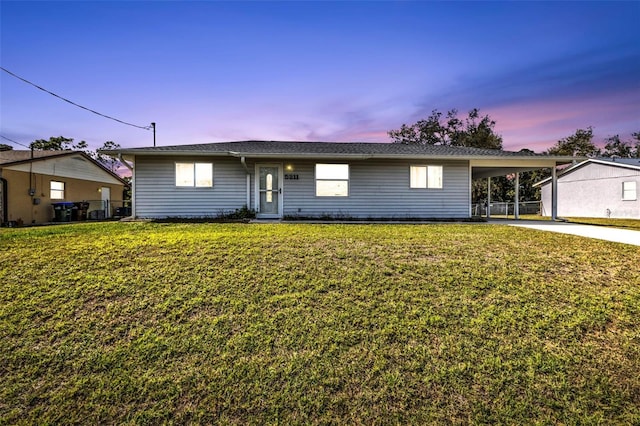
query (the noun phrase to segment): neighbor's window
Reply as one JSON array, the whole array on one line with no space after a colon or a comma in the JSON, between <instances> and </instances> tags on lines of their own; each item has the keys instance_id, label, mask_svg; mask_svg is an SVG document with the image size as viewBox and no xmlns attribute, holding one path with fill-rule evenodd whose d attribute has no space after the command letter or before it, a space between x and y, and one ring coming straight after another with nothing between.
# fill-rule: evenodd
<instances>
[{"instance_id":1,"label":"neighbor's window","mask_svg":"<svg viewBox=\"0 0 640 426\"><path fill-rule=\"evenodd\" d=\"M636 182L634 181L630 181L628 182L623 182L623 191L622 200L636 200L637 198L637 191Z\"/></svg>"},{"instance_id":2,"label":"neighbor's window","mask_svg":"<svg viewBox=\"0 0 640 426\"><path fill-rule=\"evenodd\" d=\"M349 192L349 164L316 164L315 176L316 178L316 196L348 196Z\"/></svg>"},{"instance_id":3,"label":"neighbor's window","mask_svg":"<svg viewBox=\"0 0 640 426\"><path fill-rule=\"evenodd\" d=\"M410 166L410 188L443 188L443 166Z\"/></svg>"},{"instance_id":4,"label":"neighbor's window","mask_svg":"<svg viewBox=\"0 0 640 426\"><path fill-rule=\"evenodd\" d=\"M55 200L59 200L64 199L65 182L54 181L50 181L50 199Z\"/></svg>"},{"instance_id":5,"label":"neighbor's window","mask_svg":"<svg viewBox=\"0 0 640 426\"><path fill-rule=\"evenodd\" d=\"M213 187L213 167L212 163L192 163L176 163L175 172L175 184L179 187Z\"/></svg>"}]
</instances>

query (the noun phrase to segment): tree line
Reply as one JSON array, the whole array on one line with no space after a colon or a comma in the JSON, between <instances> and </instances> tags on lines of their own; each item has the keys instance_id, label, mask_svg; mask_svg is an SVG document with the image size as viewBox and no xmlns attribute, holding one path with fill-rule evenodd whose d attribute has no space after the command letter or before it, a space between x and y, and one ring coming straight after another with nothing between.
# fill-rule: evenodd
<instances>
[{"instance_id":1,"label":"tree line","mask_svg":"<svg viewBox=\"0 0 640 426\"><path fill-rule=\"evenodd\" d=\"M458 110L452 109L445 114L435 109L429 116L410 125L404 124L398 129L387 132L393 143L481 148L503 150L502 138L495 130L496 122L488 115L481 115L479 109L474 108L463 118L458 118ZM594 142L593 128L590 126L584 129L577 129L574 134L561 139L543 153L553 155L588 157L607 157L640 158L640 131L632 133L631 139L623 140L618 134L607 138L603 141L604 149L600 149ZM551 168L525 172L521 172L519 178L520 184L519 201L539 200L539 188L533 188L533 184L551 175ZM501 176L492 178L491 199L497 201L513 201L515 196L513 176ZM487 194L487 184L485 179L473 182L472 197L474 203L485 201ZM533 151L525 148L519 152L533 153Z\"/></svg>"},{"instance_id":2,"label":"tree line","mask_svg":"<svg viewBox=\"0 0 640 426\"><path fill-rule=\"evenodd\" d=\"M488 115L481 115L479 109L474 108L463 118L458 118L458 110L453 109L444 114L436 109L426 118L409 125L403 123L398 130L390 130L388 134L394 143L406 144L435 145L503 150L503 139L495 130L496 122ZM607 157L640 158L640 131L632 133L631 139L623 140L618 134L604 139L604 149L600 149L594 142L593 128L590 126L584 129L577 129L574 134L561 139L543 153L555 155L594 157ZM100 154L98 150L108 150L119 149L120 145L112 141L107 141L96 151L91 150L85 141L74 142L74 139L60 136L36 140L30 144L30 148L36 150L70 150L83 151L115 173L121 163L116 159ZM539 188L532 188L534 183L551 175L550 168L520 173L520 201L539 200ZM515 192L512 176L500 176L492 179L491 192L491 199L497 201L513 201ZM472 196L474 202L480 202L486 199L486 180L473 181ZM10 145L0 144L0 151L13 149ZM519 151L533 153L533 151L525 148Z\"/></svg>"}]
</instances>

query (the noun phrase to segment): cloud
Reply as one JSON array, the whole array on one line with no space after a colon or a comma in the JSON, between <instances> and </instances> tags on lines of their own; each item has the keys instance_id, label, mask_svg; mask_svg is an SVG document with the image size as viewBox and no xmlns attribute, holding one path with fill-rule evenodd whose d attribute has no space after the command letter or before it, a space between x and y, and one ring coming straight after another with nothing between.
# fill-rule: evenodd
<instances>
[{"instance_id":1,"label":"cloud","mask_svg":"<svg viewBox=\"0 0 640 426\"><path fill-rule=\"evenodd\" d=\"M545 149L561 138L569 135L579 128L594 126L596 139L615 133L625 134L638 129L640 125L640 55L636 46L611 46L606 48L592 49L546 60L491 74L461 76L459 83L440 91L424 95L413 113L413 121L428 116L433 109L446 110L457 107L461 112L476 107L480 108L482 113L488 113L497 121L496 130L503 135L505 149L519 149L524 147Z\"/></svg>"},{"instance_id":2,"label":"cloud","mask_svg":"<svg viewBox=\"0 0 640 426\"><path fill-rule=\"evenodd\" d=\"M469 108L476 106L481 108L496 107L524 101L535 102L570 98L575 99L583 99L601 95L606 95L629 91L640 92L640 54L634 49L627 47L620 48L608 47L609 48L594 49L553 58L497 73L459 76L460 82L442 91L426 94L420 104L421 114L428 113L434 108L438 108L443 102Z\"/></svg>"}]
</instances>

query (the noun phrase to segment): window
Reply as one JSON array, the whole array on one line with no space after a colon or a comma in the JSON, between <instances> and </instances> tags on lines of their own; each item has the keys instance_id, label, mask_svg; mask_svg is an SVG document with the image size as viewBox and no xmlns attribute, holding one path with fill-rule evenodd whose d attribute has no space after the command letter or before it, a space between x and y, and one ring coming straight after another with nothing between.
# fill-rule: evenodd
<instances>
[{"instance_id":1,"label":"window","mask_svg":"<svg viewBox=\"0 0 640 426\"><path fill-rule=\"evenodd\" d=\"M410 188L443 188L443 166L410 166Z\"/></svg>"},{"instance_id":2,"label":"window","mask_svg":"<svg viewBox=\"0 0 640 426\"><path fill-rule=\"evenodd\" d=\"M348 196L349 190L349 164L316 164L316 196L337 196L344 197Z\"/></svg>"},{"instance_id":3,"label":"window","mask_svg":"<svg viewBox=\"0 0 640 426\"><path fill-rule=\"evenodd\" d=\"M212 163L176 163L175 172L175 184L179 187L213 187L213 167Z\"/></svg>"},{"instance_id":4,"label":"window","mask_svg":"<svg viewBox=\"0 0 640 426\"><path fill-rule=\"evenodd\" d=\"M64 199L65 182L54 181L50 181L50 199L55 200L60 200Z\"/></svg>"},{"instance_id":5,"label":"window","mask_svg":"<svg viewBox=\"0 0 640 426\"><path fill-rule=\"evenodd\" d=\"M622 200L628 200L632 201L637 199L637 193L636 182L634 181L629 181L627 182L623 182L623 189Z\"/></svg>"}]
</instances>

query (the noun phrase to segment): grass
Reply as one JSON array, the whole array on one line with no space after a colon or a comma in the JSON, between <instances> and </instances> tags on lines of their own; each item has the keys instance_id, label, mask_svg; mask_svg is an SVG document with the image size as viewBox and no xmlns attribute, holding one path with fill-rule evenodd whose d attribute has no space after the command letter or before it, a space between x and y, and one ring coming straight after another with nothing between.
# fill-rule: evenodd
<instances>
[{"instance_id":1,"label":"grass","mask_svg":"<svg viewBox=\"0 0 640 426\"><path fill-rule=\"evenodd\" d=\"M572 217L570 218L566 218L569 222L583 224L587 224L603 226L607 226L619 228L624 228L636 230L640 230L640 219L622 219L600 218L594 218Z\"/></svg>"},{"instance_id":2,"label":"grass","mask_svg":"<svg viewBox=\"0 0 640 426\"><path fill-rule=\"evenodd\" d=\"M606 218L571 217L563 217L562 219L572 223L605 226L619 228L636 230L640 230L640 219L628 219ZM532 220L549 221L552 219L548 216L532 215L520 215L520 220ZM513 214L507 217L503 216L496 216L491 218L498 219L506 218L514 219Z\"/></svg>"},{"instance_id":3,"label":"grass","mask_svg":"<svg viewBox=\"0 0 640 426\"><path fill-rule=\"evenodd\" d=\"M640 253L638 247L498 225L289 225L104 223L0 230L0 424L102 424L193 423L252 424L487 424L639 424L640 418Z\"/></svg>"}]
</instances>

